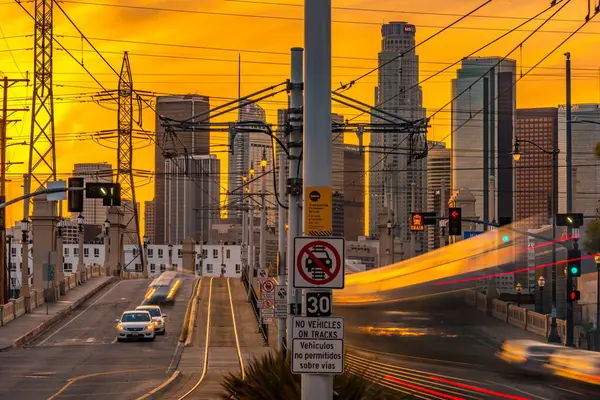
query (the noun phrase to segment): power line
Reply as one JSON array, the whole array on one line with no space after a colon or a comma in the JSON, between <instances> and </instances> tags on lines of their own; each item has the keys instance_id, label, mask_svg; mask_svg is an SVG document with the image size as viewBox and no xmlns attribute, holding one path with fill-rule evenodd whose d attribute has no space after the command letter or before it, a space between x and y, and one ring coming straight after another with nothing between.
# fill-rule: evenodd
<instances>
[{"instance_id":1,"label":"power line","mask_svg":"<svg viewBox=\"0 0 600 400\"><path fill-rule=\"evenodd\" d=\"M348 90L358 81L383 68L384 67L408 54L413 51L418 47L426 43L452 27L492 2L494 0L486 0L485 2L469 12L441 29L433 34L422 41L416 44L409 49L403 52L389 60L381 64L346 84L342 84L335 92L339 92L341 90Z\"/></svg>"}]
</instances>

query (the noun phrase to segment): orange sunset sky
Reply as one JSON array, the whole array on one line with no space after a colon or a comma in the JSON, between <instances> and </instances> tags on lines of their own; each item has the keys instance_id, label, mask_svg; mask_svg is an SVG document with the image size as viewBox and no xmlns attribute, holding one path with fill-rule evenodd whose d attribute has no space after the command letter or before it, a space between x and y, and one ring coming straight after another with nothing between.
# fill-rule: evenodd
<instances>
[{"instance_id":1,"label":"orange sunset sky","mask_svg":"<svg viewBox=\"0 0 600 400\"><path fill-rule=\"evenodd\" d=\"M160 93L180 94L193 93L211 96L211 107L237 97L237 57L242 56L242 95L285 80L289 75L289 48L303 45L303 11L300 0L240 1L214 0L75 0L60 2L66 12L113 66L119 71L123 52L129 50L135 88ZM333 0L333 82L335 88L376 66L380 42L380 24L393 21L405 21L417 25L417 40L421 41L485 0ZM54 64L56 143L59 178L67 179L75 163L108 161L116 167L115 141L99 139L93 135L98 131L117 128L116 104L93 102L93 94L103 90L63 51L55 50ZM518 107L554 106L564 102L564 51L571 51L573 63L573 103L600 102L600 20L599 16L517 85ZM550 0L494 0L483 9L419 48L421 79L456 61L547 7ZM33 22L14 1L0 0L0 70L10 78L19 78L33 68ZM571 0L560 14L511 57L518 61L518 70L526 71L583 22L587 12L587 0ZM55 8L54 36L80 60L107 89L116 89L118 79L87 44L83 44L76 31L62 13ZM424 104L429 115L451 99L451 83L456 67L423 84ZM26 170L28 151L26 146L15 145L8 148L8 161L25 163L13 165L9 168L7 195L9 199L22 194L22 175ZM503 56L542 21L536 21L478 54L482 56ZM450 109L446 108L435 117L428 135L431 140L450 140ZM344 94L371 104L377 76L373 73ZM152 170L154 147L149 141L138 141L134 157L134 168ZM11 125L8 132L11 142L29 141L31 112L14 115L23 121ZM10 107L30 105L31 86L19 85L10 90ZM142 203L153 198L153 181L147 176L136 180L138 200ZM267 110L269 121L275 123L277 109L287 106L285 95L260 104ZM151 110L145 108L142 121L144 129L154 131L155 119ZM22 218L22 204L9 208L7 226ZM215 152L222 151L226 135L217 133L211 139ZM357 112L334 104L333 111L351 119ZM220 152L222 171L226 172L226 154ZM237 115L229 114L216 121L234 121ZM352 144L356 140L346 133L346 141ZM33 3L22 1L29 10L33 10Z\"/></svg>"}]
</instances>

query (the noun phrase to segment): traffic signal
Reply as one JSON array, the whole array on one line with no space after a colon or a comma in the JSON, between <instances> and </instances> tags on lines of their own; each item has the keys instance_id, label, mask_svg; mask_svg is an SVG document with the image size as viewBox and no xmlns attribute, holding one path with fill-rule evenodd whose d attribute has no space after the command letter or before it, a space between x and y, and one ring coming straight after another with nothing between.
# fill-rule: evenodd
<instances>
[{"instance_id":1,"label":"traffic signal","mask_svg":"<svg viewBox=\"0 0 600 400\"><path fill-rule=\"evenodd\" d=\"M570 302L574 302L579 301L581 297L580 295L580 291L576 290L574 290L569 293L568 298L567 300Z\"/></svg>"},{"instance_id":2,"label":"traffic signal","mask_svg":"<svg viewBox=\"0 0 600 400\"><path fill-rule=\"evenodd\" d=\"M121 202L121 191L120 184L116 183L87 183L85 187L86 197L91 199L98 198L103 198L103 206L120 206Z\"/></svg>"},{"instance_id":3,"label":"traffic signal","mask_svg":"<svg viewBox=\"0 0 600 400\"><path fill-rule=\"evenodd\" d=\"M573 277L581 277L581 251L577 249L569 249L568 254L568 259L569 259L567 268L567 272L568 276Z\"/></svg>"},{"instance_id":4,"label":"traffic signal","mask_svg":"<svg viewBox=\"0 0 600 400\"><path fill-rule=\"evenodd\" d=\"M68 203L68 211L72 213L83 213L84 190L78 190L76 191L68 191L67 197ZM68 188L84 188L84 178L68 178Z\"/></svg>"},{"instance_id":5,"label":"traffic signal","mask_svg":"<svg viewBox=\"0 0 600 400\"><path fill-rule=\"evenodd\" d=\"M502 227L506 225L510 225L512 222L512 217L499 217L499 226Z\"/></svg>"},{"instance_id":6,"label":"traffic signal","mask_svg":"<svg viewBox=\"0 0 600 400\"><path fill-rule=\"evenodd\" d=\"M448 227L449 231L449 235L454 236L460 236L462 233L462 208L449 208L449 222Z\"/></svg>"},{"instance_id":7,"label":"traffic signal","mask_svg":"<svg viewBox=\"0 0 600 400\"><path fill-rule=\"evenodd\" d=\"M424 217L422 213L411 213L410 216L410 231L424 231Z\"/></svg>"},{"instance_id":8,"label":"traffic signal","mask_svg":"<svg viewBox=\"0 0 600 400\"><path fill-rule=\"evenodd\" d=\"M557 214L556 221L556 226L566 226L572 228L580 228L584 224L583 217L583 213L568 213L566 214Z\"/></svg>"}]
</instances>

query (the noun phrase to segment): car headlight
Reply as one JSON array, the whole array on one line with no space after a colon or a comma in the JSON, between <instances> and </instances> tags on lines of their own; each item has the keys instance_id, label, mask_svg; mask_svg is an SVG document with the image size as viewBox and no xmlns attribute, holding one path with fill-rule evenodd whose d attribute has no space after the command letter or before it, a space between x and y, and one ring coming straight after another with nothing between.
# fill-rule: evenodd
<instances>
[{"instance_id":1,"label":"car headlight","mask_svg":"<svg viewBox=\"0 0 600 400\"><path fill-rule=\"evenodd\" d=\"M120 324L118 324L117 327L117 329L121 331L125 330L125 328Z\"/></svg>"},{"instance_id":2,"label":"car headlight","mask_svg":"<svg viewBox=\"0 0 600 400\"><path fill-rule=\"evenodd\" d=\"M154 324L152 323L146 326L146 330L153 330L154 328Z\"/></svg>"}]
</instances>

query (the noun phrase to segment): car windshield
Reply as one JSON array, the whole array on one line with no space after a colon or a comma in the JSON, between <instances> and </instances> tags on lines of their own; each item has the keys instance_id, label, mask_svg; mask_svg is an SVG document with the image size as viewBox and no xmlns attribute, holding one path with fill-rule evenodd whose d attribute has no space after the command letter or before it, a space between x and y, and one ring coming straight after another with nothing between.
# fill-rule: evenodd
<instances>
[{"instance_id":1,"label":"car windshield","mask_svg":"<svg viewBox=\"0 0 600 400\"><path fill-rule=\"evenodd\" d=\"M161 312L160 309L156 308L144 308L140 310L148 311L151 315L153 317L159 317L161 316Z\"/></svg>"},{"instance_id":2,"label":"car windshield","mask_svg":"<svg viewBox=\"0 0 600 400\"><path fill-rule=\"evenodd\" d=\"M145 312L140 312L138 313L132 313L124 314L122 317L121 322L145 322L150 321L150 316Z\"/></svg>"}]
</instances>

